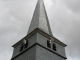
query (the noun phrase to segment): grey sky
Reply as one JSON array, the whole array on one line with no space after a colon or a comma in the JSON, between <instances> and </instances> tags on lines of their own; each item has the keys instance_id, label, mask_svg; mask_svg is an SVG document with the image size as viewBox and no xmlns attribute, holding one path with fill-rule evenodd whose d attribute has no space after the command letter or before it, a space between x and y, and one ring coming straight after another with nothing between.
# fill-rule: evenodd
<instances>
[{"instance_id":1,"label":"grey sky","mask_svg":"<svg viewBox=\"0 0 80 60\"><path fill-rule=\"evenodd\" d=\"M79 60L80 58L80 32L79 33L80 29L80 0L44 0L45 5L47 13L51 27L53 34L53 35L61 41L67 44L68 46L66 48L66 54L68 58L67 60ZM0 45L0 60L10 60L13 52L13 48L11 46L22 38L26 35L31 21L33 15L37 0L0 0L0 42L1 40Z\"/></svg>"}]
</instances>

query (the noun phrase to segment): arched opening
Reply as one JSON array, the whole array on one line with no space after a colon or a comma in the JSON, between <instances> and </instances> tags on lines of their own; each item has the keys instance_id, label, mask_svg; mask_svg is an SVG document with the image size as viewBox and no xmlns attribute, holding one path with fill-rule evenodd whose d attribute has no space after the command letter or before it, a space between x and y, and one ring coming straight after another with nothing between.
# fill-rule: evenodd
<instances>
[{"instance_id":1,"label":"arched opening","mask_svg":"<svg viewBox=\"0 0 80 60\"><path fill-rule=\"evenodd\" d=\"M47 40L47 47L51 48L51 44L49 40Z\"/></svg>"},{"instance_id":2,"label":"arched opening","mask_svg":"<svg viewBox=\"0 0 80 60\"><path fill-rule=\"evenodd\" d=\"M20 48L20 53L22 51L24 47L23 44L22 44Z\"/></svg>"},{"instance_id":3,"label":"arched opening","mask_svg":"<svg viewBox=\"0 0 80 60\"><path fill-rule=\"evenodd\" d=\"M20 48L20 52L24 49L28 47L28 41L24 40L23 43Z\"/></svg>"},{"instance_id":4,"label":"arched opening","mask_svg":"<svg viewBox=\"0 0 80 60\"><path fill-rule=\"evenodd\" d=\"M53 42L53 46L52 46L54 51L56 51L56 46Z\"/></svg>"},{"instance_id":5,"label":"arched opening","mask_svg":"<svg viewBox=\"0 0 80 60\"><path fill-rule=\"evenodd\" d=\"M27 48L28 46L28 41L26 41L25 45L24 43L24 48Z\"/></svg>"}]
</instances>

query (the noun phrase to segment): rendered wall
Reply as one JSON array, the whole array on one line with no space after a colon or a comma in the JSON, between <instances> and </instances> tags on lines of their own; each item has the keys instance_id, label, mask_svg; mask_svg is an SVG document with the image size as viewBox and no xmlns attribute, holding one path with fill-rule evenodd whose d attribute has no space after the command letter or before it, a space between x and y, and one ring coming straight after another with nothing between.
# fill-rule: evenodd
<instances>
[{"instance_id":1,"label":"rendered wall","mask_svg":"<svg viewBox=\"0 0 80 60\"><path fill-rule=\"evenodd\" d=\"M28 41L28 47L26 48L28 48L37 42L36 41L37 36L36 35L38 34L35 34L29 38ZM20 52L20 48L22 43L20 44L14 48L14 50L12 58L19 54Z\"/></svg>"},{"instance_id":2,"label":"rendered wall","mask_svg":"<svg viewBox=\"0 0 80 60\"><path fill-rule=\"evenodd\" d=\"M48 48L47 45L47 40L51 40L42 35L38 33L37 34L37 43L38 43L47 48ZM56 44L56 50L58 50L54 52L56 52L65 57L66 57L65 51L65 47L62 46L58 44L53 41L54 42L51 42ZM49 49L55 51L51 48L49 48Z\"/></svg>"},{"instance_id":3,"label":"rendered wall","mask_svg":"<svg viewBox=\"0 0 80 60\"><path fill-rule=\"evenodd\" d=\"M65 60L65 59L49 51L37 45L36 48L36 60Z\"/></svg>"},{"instance_id":4,"label":"rendered wall","mask_svg":"<svg viewBox=\"0 0 80 60\"><path fill-rule=\"evenodd\" d=\"M33 47L19 56L13 60L35 60L36 56L36 46Z\"/></svg>"}]
</instances>

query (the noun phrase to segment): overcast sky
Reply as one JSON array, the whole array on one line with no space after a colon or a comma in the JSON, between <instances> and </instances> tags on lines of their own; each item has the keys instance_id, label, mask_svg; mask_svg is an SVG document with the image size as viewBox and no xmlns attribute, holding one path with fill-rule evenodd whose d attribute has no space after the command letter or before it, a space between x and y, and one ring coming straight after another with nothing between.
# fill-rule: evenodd
<instances>
[{"instance_id":1,"label":"overcast sky","mask_svg":"<svg viewBox=\"0 0 80 60\"><path fill-rule=\"evenodd\" d=\"M61 41L68 45L66 48L66 54L68 59L66 60L80 60L80 0L44 0L45 5L46 9L50 24L52 32L53 32L53 35ZM13 50L13 49L14 48L10 47L18 41L25 36L26 36L31 20L33 15L34 11L37 1L38 0L0 0L0 60L10 60L12 56Z\"/></svg>"}]
</instances>

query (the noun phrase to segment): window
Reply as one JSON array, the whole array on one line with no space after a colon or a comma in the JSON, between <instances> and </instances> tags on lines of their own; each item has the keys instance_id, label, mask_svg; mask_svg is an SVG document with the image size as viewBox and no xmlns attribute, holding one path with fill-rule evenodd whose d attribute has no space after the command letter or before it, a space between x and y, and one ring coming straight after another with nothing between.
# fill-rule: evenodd
<instances>
[{"instance_id":1,"label":"window","mask_svg":"<svg viewBox=\"0 0 80 60\"><path fill-rule=\"evenodd\" d=\"M57 45L53 44L53 50L56 51L56 46Z\"/></svg>"},{"instance_id":2,"label":"window","mask_svg":"<svg viewBox=\"0 0 80 60\"><path fill-rule=\"evenodd\" d=\"M20 53L23 49L23 43L20 48Z\"/></svg>"},{"instance_id":3,"label":"window","mask_svg":"<svg viewBox=\"0 0 80 60\"><path fill-rule=\"evenodd\" d=\"M27 48L28 46L28 41L26 41L25 45L24 43L24 48Z\"/></svg>"},{"instance_id":4,"label":"window","mask_svg":"<svg viewBox=\"0 0 80 60\"><path fill-rule=\"evenodd\" d=\"M51 44L49 40L47 40L47 47L51 48Z\"/></svg>"},{"instance_id":5,"label":"window","mask_svg":"<svg viewBox=\"0 0 80 60\"><path fill-rule=\"evenodd\" d=\"M20 52L24 49L28 47L28 41L24 40L23 43L20 48Z\"/></svg>"}]
</instances>

